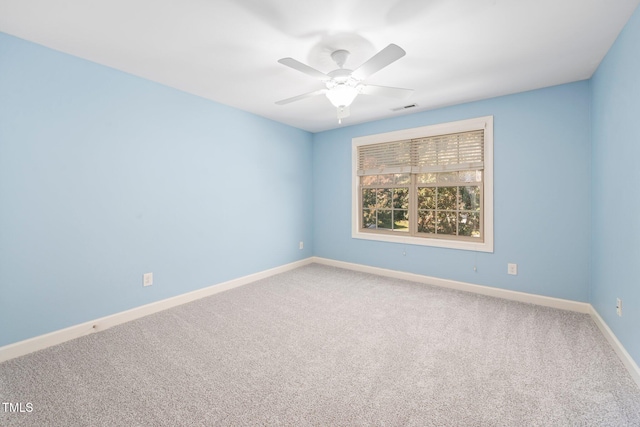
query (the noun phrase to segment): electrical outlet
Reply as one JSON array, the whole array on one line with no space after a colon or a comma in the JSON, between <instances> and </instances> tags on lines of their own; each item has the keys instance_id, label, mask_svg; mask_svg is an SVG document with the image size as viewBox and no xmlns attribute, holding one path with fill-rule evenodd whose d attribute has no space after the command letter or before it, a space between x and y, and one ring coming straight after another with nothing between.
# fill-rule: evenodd
<instances>
[{"instance_id":1,"label":"electrical outlet","mask_svg":"<svg viewBox=\"0 0 640 427\"><path fill-rule=\"evenodd\" d=\"M301 241L299 243L299 248L301 251L304 247L304 243L305 242Z\"/></svg>"},{"instance_id":2,"label":"electrical outlet","mask_svg":"<svg viewBox=\"0 0 640 427\"><path fill-rule=\"evenodd\" d=\"M153 284L153 273L149 272L151 273L145 273L143 276L143 287L150 286Z\"/></svg>"},{"instance_id":3,"label":"electrical outlet","mask_svg":"<svg viewBox=\"0 0 640 427\"><path fill-rule=\"evenodd\" d=\"M508 274L511 275L518 275L517 264L512 263L508 263Z\"/></svg>"},{"instance_id":4,"label":"electrical outlet","mask_svg":"<svg viewBox=\"0 0 640 427\"><path fill-rule=\"evenodd\" d=\"M621 317L622 315L622 302L620 298L617 298L616 309L616 311L617 315Z\"/></svg>"}]
</instances>

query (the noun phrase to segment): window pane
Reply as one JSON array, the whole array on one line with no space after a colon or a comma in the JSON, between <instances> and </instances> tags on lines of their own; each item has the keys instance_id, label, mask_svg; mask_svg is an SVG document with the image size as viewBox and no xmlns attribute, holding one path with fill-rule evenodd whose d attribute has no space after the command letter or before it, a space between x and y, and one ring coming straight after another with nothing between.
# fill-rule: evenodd
<instances>
[{"instance_id":1,"label":"window pane","mask_svg":"<svg viewBox=\"0 0 640 427\"><path fill-rule=\"evenodd\" d=\"M394 180L394 174L388 174L384 175L378 175L377 184L380 185L389 185L393 184Z\"/></svg>"},{"instance_id":2,"label":"window pane","mask_svg":"<svg viewBox=\"0 0 640 427\"><path fill-rule=\"evenodd\" d=\"M362 228L367 229L375 229L376 227L376 213L375 209L363 209L362 224Z\"/></svg>"},{"instance_id":3,"label":"window pane","mask_svg":"<svg viewBox=\"0 0 640 427\"><path fill-rule=\"evenodd\" d=\"M460 193L460 210L476 211L480 210L480 186L468 186L466 187L459 187Z\"/></svg>"},{"instance_id":4,"label":"window pane","mask_svg":"<svg viewBox=\"0 0 640 427\"><path fill-rule=\"evenodd\" d=\"M436 188L432 187L423 187L418 189L418 209L435 209L435 196Z\"/></svg>"},{"instance_id":5,"label":"window pane","mask_svg":"<svg viewBox=\"0 0 640 427\"><path fill-rule=\"evenodd\" d=\"M403 231L408 232L409 224L409 216L407 210L393 210L394 222L394 230L399 231Z\"/></svg>"},{"instance_id":6,"label":"window pane","mask_svg":"<svg viewBox=\"0 0 640 427\"><path fill-rule=\"evenodd\" d=\"M361 179L361 185L364 186L372 186L376 184L377 182L377 176L375 175L371 175L367 176L362 176Z\"/></svg>"},{"instance_id":7,"label":"window pane","mask_svg":"<svg viewBox=\"0 0 640 427\"><path fill-rule=\"evenodd\" d=\"M453 235L457 235L457 229L456 222L457 216L455 212L437 212L437 234Z\"/></svg>"},{"instance_id":8,"label":"window pane","mask_svg":"<svg viewBox=\"0 0 640 427\"><path fill-rule=\"evenodd\" d=\"M459 174L459 180L462 182L481 182L482 178L482 171L480 170L469 170L467 171L460 171Z\"/></svg>"},{"instance_id":9,"label":"window pane","mask_svg":"<svg viewBox=\"0 0 640 427\"><path fill-rule=\"evenodd\" d=\"M435 183L437 179L437 174L435 173L426 173L422 174L418 174L417 177L417 182L420 184L424 184Z\"/></svg>"},{"instance_id":10,"label":"window pane","mask_svg":"<svg viewBox=\"0 0 640 427\"><path fill-rule=\"evenodd\" d=\"M363 189L362 192L362 207L365 208L374 208L376 203L376 190L374 189Z\"/></svg>"},{"instance_id":11,"label":"window pane","mask_svg":"<svg viewBox=\"0 0 640 427\"><path fill-rule=\"evenodd\" d=\"M446 173L438 173L437 176L437 182L442 183L458 182L458 172L448 172Z\"/></svg>"},{"instance_id":12,"label":"window pane","mask_svg":"<svg viewBox=\"0 0 640 427\"><path fill-rule=\"evenodd\" d=\"M480 237L480 217L479 213L473 212L461 212L459 215L459 236L465 236Z\"/></svg>"},{"instance_id":13,"label":"window pane","mask_svg":"<svg viewBox=\"0 0 640 427\"><path fill-rule=\"evenodd\" d=\"M393 207L397 209L409 209L409 188L397 188L393 190Z\"/></svg>"},{"instance_id":14,"label":"window pane","mask_svg":"<svg viewBox=\"0 0 640 427\"><path fill-rule=\"evenodd\" d=\"M393 190L391 189L378 189L377 191L376 189L377 199L377 207L382 208L391 208L392 206L392 198Z\"/></svg>"},{"instance_id":15,"label":"window pane","mask_svg":"<svg viewBox=\"0 0 640 427\"><path fill-rule=\"evenodd\" d=\"M435 211L420 211L418 219L418 232L423 233L428 233L435 234Z\"/></svg>"},{"instance_id":16,"label":"window pane","mask_svg":"<svg viewBox=\"0 0 640 427\"><path fill-rule=\"evenodd\" d=\"M377 228L382 229L392 229L392 211L390 210L378 210L378 217Z\"/></svg>"},{"instance_id":17,"label":"window pane","mask_svg":"<svg viewBox=\"0 0 640 427\"><path fill-rule=\"evenodd\" d=\"M410 174L396 174L394 180L395 184L409 184L410 182Z\"/></svg>"},{"instance_id":18,"label":"window pane","mask_svg":"<svg viewBox=\"0 0 640 427\"><path fill-rule=\"evenodd\" d=\"M456 210L457 192L457 187L437 187L437 210Z\"/></svg>"}]
</instances>

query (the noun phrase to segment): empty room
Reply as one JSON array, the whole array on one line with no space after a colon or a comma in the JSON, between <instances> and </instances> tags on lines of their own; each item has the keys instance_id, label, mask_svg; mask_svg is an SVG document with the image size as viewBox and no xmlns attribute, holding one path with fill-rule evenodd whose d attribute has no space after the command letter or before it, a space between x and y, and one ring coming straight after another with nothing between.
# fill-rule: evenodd
<instances>
[{"instance_id":1,"label":"empty room","mask_svg":"<svg viewBox=\"0 0 640 427\"><path fill-rule=\"evenodd\" d=\"M640 196L640 54L640 0L364 0L290 1L282 0L92 1L0 0L0 426L640 426Z\"/></svg>"}]
</instances>

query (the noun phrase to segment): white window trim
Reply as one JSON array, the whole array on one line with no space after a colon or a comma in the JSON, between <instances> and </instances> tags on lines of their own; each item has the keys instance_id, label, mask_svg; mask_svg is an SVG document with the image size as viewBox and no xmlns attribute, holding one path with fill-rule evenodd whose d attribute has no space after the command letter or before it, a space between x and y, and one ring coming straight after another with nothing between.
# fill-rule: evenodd
<instances>
[{"instance_id":1,"label":"white window trim","mask_svg":"<svg viewBox=\"0 0 640 427\"><path fill-rule=\"evenodd\" d=\"M494 252L493 201L493 116L486 116L477 118L427 126L396 131L353 138L352 143L352 238L407 244L484 252ZM359 178L357 174L358 164L357 150L359 146L392 141L411 139L476 130L484 129L484 169L483 173L484 187L484 207L483 218L484 242L477 242L397 235L370 233L359 231L359 217L360 213L359 198Z\"/></svg>"}]
</instances>

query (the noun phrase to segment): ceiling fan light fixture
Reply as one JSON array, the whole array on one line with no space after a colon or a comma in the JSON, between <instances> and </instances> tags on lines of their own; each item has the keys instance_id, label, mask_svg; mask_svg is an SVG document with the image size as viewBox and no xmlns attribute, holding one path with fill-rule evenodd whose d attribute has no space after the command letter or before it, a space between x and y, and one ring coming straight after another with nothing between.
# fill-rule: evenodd
<instances>
[{"instance_id":1,"label":"ceiling fan light fixture","mask_svg":"<svg viewBox=\"0 0 640 427\"><path fill-rule=\"evenodd\" d=\"M350 106L359 92L358 88L351 86L343 84L338 84L332 88L327 91L326 95L330 102L337 108Z\"/></svg>"}]
</instances>

